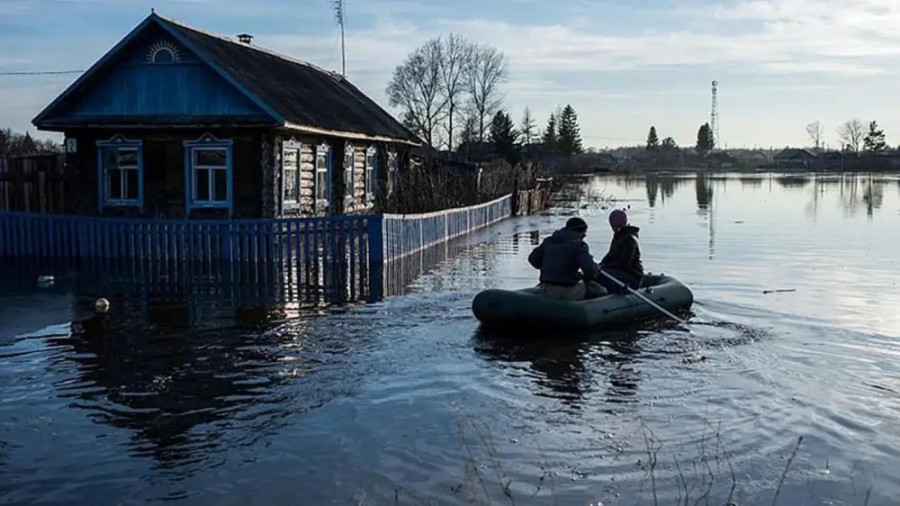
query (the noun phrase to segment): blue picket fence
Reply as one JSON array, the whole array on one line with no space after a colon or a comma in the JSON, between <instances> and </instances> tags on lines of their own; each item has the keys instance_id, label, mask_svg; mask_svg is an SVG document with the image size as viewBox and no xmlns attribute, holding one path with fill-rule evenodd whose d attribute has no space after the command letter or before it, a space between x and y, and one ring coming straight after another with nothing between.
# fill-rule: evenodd
<instances>
[{"instance_id":1,"label":"blue picket fence","mask_svg":"<svg viewBox=\"0 0 900 506\"><path fill-rule=\"evenodd\" d=\"M221 274L225 269L231 273L247 264L262 266L264 272L270 267L307 288L313 287L320 293L344 292L351 299L379 299L382 291L382 219L380 215L341 216L320 218L242 220L145 220L20 213L0 213L0 259L51 260L77 260L92 264L105 264L111 268L139 275L146 269L159 271L164 278L191 277L198 273Z\"/></svg>"},{"instance_id":2,"label":"blue picket fence","mask_svg":"<svg viewBox=\"0 0 900 506\"><path fill-rule=\"evenodd\" d=\"M443 242L462 236L510 217L512 213L512 195L506 195L491 201L473 206L457 208L422 214L383 214L384 258L385 262L393 261Z\"/></svg>"},{"instance_id":3,"label":"blue picket fence","mask_svg":"<svg viewBox=\"0 0 900 506\"><path fill-rule=\"evenodd\" d=\"M112 218L7 212L0 212L0 260L72 262L97 276L134 281L149 287L192 285L202 282L212 286L242 284L285 285L305 301L377 300L383 297L385 288L384 269L389 262L474 231L511 216L512 196L508 195L493 201L469 207L415 215L359 215L306 218L236 220L164 220Z\"/></svg>"}]
</instances>

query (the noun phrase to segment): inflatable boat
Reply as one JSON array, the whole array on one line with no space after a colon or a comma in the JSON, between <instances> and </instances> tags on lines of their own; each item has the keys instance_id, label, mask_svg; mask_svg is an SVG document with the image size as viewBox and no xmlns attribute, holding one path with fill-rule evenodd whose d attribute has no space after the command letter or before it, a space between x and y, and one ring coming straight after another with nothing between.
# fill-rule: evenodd
<instances>
[{"instance_id":1,"label":"inflatable boat","mask_svg":"<svg viewBox=\"0 0 900 506\"><path fill-rule=\"evenodd\" d=\"M613 294L573 301L555 299L542 294L536 286L517 290L489 289L479 292L472 301L472 310L476 318L486 326L496 328L513 328L517 327L559 329L596 329L615 326L648 318L665 317L663 313L633 293ZM670 312L689 309L693 303L693 294L687 286L671 276L649 274L643 277L641 285L636 291L651 301Z\"/></svg>"}]
</instances>

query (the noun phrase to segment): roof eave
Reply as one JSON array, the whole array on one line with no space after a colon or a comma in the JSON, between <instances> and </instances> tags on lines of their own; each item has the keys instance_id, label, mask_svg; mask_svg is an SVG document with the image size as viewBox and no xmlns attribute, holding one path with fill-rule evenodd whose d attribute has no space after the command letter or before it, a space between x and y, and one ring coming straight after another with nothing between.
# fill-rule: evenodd
<instances>
[{"instance_id":1,"label":"roof eave","mask_svg":"<svg viewBox=\"0 0 900 506\"><path fill-rule=\"evenodd\" d=\"M403 138L344 131L304 125L289 122L285 122L283 127L287 129L302 133L318 135L325 135L365 141L380 142L399 143L417 147L422 145L422 143Z\"/></svg>"}]
</instances>

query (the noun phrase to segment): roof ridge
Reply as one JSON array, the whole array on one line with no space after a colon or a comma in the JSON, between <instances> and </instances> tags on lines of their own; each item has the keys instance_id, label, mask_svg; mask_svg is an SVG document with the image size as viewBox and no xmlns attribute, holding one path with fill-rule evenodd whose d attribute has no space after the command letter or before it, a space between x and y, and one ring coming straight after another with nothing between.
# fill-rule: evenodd
<instances>
[{"instance_id":1,"label":"roof ridge","mask_svg":"<svg viewBox=\"0 0 900 506\"><path fill-rule=\"evenodd\" d=\"M297 64L306 66L321 72L341 81L347 82L346 77L335 71L329 70L307 61L257 45L249 44L234 40L226 36L189 25L185 23L178 21L173 18L162 15L155 11L151 15L155 16L176 26L197 32L204 35L237 45L243 48L251 49L257 51Z\"/></svg>"}]
</instances>

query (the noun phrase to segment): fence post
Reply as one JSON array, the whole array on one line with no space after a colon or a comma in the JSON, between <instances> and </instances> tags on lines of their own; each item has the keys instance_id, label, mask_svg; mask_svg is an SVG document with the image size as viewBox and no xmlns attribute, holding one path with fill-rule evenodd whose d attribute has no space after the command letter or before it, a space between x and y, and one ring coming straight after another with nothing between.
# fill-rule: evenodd
<instances>
[{"instance_id":1,"label":"fence post","mask_svg":"<svg viewBox=\"0 0 900 506\"><path fill-rule=\"evenodd\" d=\"M375 302L381 300L383 293L384 242L383 231L383 215L380 214L368 215L367 232L368 249L369 297L369 302Z\"/></svg>"}]
</instances>

